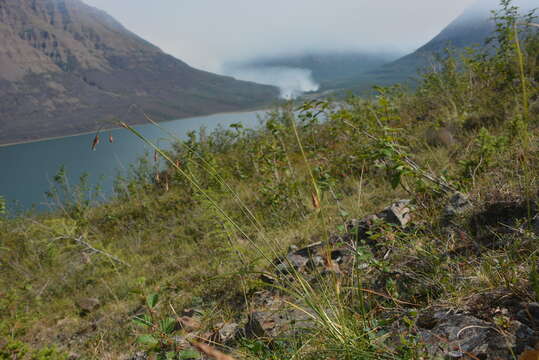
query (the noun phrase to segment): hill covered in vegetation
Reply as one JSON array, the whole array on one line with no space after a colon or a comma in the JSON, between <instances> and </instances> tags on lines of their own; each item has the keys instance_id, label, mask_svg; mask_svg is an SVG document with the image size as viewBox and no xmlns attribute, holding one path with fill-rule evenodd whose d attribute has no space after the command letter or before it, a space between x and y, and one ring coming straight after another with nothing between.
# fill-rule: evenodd
<instances>
[{"instance_id":1,"label":"hill covered in vegetation","mask_svg":"<svg viewBox=\"0 0 539 360\"><path fill-rule=\"evenodd\" d=\"M0 359L355 359L537 359L539 335L539 219L537 174L539 170L539 36L537 30L507 2L497 17L496 50L478 50L458 59L445 57L434 72L424 74L416 90L408 92L399 87L379 88L376 99L349 98L346 102L312 101L300 105L291 103L269 112L261 129L255 131L237 126L210 134L192 133L187 141L178 141L173 151L165 152L155 146L155 159L142 161L131 177L117 180L117 198L105 204L94 204L83 187L68 187L62 174L58 176L53 198L61 199L56 213L0 219ZM140 134L123 124L135 137Z\"/></svg>"}]
</instances>

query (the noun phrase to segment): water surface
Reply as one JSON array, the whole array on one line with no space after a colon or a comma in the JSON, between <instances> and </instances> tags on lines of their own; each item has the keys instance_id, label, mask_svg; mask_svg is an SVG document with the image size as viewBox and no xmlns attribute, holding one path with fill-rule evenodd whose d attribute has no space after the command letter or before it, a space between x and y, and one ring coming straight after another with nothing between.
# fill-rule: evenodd
<instances>
[{"instance_id":1,"label":"water surface","mask_svg":"<svg viewBox=\"0 0 539 360\"><path fill-rule=\"evenodd\" d=\"M106 198L113 193L114 180L120 172L125 174L130 164L135 164L138 159L150 151L148 146L126 129L118 129L103 132L100 137L101 141L94 152L90 148L95 134L86 134L56 139L0 147L0 195L6 199L10 213L32 209L45 210L51 206L45 194L51 187L53 177L63 165L65 168L70 184L77 184L80 176L87 172L89 185L101 184L102 188L102 197ZM208 116L176 120L160 124L180 138L185 139L188 132L205 127L208 133L220 126L225 128L234 123L241 123L246 127L256 127L259 123L259 118L264 115L263 111L241 113L219 114ZM134 127L153 142L157 142L162 148L171 148L170 136L152 124L147 124ZM114 140L113 144L108 142L109 132Z\"/></svg>"}]
</instances>

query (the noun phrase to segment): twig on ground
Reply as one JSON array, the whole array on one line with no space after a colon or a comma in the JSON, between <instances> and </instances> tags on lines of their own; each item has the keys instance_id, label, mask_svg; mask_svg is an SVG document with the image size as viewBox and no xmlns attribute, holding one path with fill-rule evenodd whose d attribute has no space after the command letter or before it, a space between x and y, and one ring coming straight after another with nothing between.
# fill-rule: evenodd
<instances>
[{"instance_id":1,"label":"twig on ground","mask_svg":"<svg viewBox=\"0 0 539 360\"><path fill-rule=\"evenodd\" d=\"M70 238L74 241L84 246L88 249L94 252L99 253L106 256L107 257L112 260L128 267L131 267L131 265L125 262L117 257L106 252L102 250L96 248L91 245L87 242L83 240L83 236L79 236L78 238Z\"/></svg>"}]
</instances>

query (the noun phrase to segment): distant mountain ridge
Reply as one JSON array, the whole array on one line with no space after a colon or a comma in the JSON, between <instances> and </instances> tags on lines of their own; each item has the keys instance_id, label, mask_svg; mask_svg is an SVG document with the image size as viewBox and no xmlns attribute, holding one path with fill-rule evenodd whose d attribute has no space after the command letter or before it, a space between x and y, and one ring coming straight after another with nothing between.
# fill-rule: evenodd
<instances>
[{"instance_id":1,"label":"distant mountain ridge","mask_svg":"<svg viewBox=\"0 0 539 360\"><path fill-rule=\"evenodd\" d=\"M415 51L390 63L385 64L378 68L365 73L361 73L344 81L334 82L326 86L330 89L350 89L360 92L368 90L374 85L388 85L396 83L409 82L421 72L434 62L434 55L443 53L447 48L462 49L476 45L483 45L488 38L494 34L495 24L490 11L498 8L499 4L498 0L480 0L468 8L458 17L447 26L435 37ZM515 3L524 11L529 11L535 6L534 1L528 0L520 0Z\"/></svg>"},{"instance_id":2,"label":"distant mountain ridge","mask_svg":"<svg viewBox=\"0 0 539 360\"><path fill-rule=\"evenodd\" d=\"M372 70L399 57L397 54L353 51L319 51L317 52L309 52L298 55L285 55L260 58L237 64L229 64L230 67L238 66L261 67L285 67L305 69L310 70L313 80L318 83L323 84L329 81L334 81L347 78L354 74L367 71Z\"/></svg>"},{"instance_id":3,"label":"distant mountain ridge","mask_svg":"<svg viewBox=\"0 0 539 360\"><path fill-rule=\"evenodd\" d=\"M103 125L105 120L115 117L133 123L143 121L139 113L125 114L130 105L137 104L158 120L163 120L250 108L269 103L279 95L276 88L241 81L194 69L129 31L106 13L77 0L0 0L0 143L13 142L92 131Z\"/></svg>"}]
</instances>

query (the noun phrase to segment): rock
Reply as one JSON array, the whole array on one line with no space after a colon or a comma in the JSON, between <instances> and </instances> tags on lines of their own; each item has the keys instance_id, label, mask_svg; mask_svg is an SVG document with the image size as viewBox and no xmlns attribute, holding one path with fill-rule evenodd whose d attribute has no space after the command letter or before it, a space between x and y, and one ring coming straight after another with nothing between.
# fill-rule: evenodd
<instances>
[{"instance_id":1,"label":"rock","mask_svg":"<svg viewBox=\"0 0 539 360\"><path fill-rule=\"evenodd\" d=\"M278 311L255 311L249 314L248 321L245 327L245 335L249 338L259 338L274 339L280 337L287 337L312 327L312 323L309 316L306 315L303 311L292 309L281 309Z\"/></svg>"},{"instance_id":2,"label":"rock","mask_svg":"<svg viewBox=\"0 0 539 360\"><path fill-rule=\"evenodd\" d=\"M80 310L82 314L86 314L95 310L101 305L99 299L95 298L80 298L76 303L77 306Z\"/></svg>"},{"instance_id":3,"label":"rock","mask_svg":"<svg viewBox=\"0 0 539 360\"><path fill-rule=\"evenodd\" d=\"M138 352L134 355L130 357L129 357L125 360L148 360L149 358L146 352L141 351L139 352Z\"/></svg>"},{"instance_id":4,"label":"rock","mask_svg":"<svg viewBox=\"0 0 539 360\"><path fill-rule=\"evenodd\" d=\"M213 335L211 336L212 342L219 344L225 345L229 344L237 339L241 332L240 326L236 323L220 323L216 325L217 329Z\"/></svg>"},{"instance_id":5,"label":"rock","mask_svg":"<svg viewBox=\"0 0 539 360\"><path fill-rule=\"evenodd\" d=\"M535 302L528 304L527 309L528 313L538 322L539 322L539 303Z\"/></svg>"},{"instance_id":6,"label":"rock","mask_svg":"<svg viewBox=\"0 0 539 360\"><path fill-rule=\"evenodd\" d=\"M326 245L321 242L317 242L306 247L292 252L288 254L285 258L279 259L274 262L278 272L285 274L290 273L293 269L297 271L302 271L308 264L311 266L319 260L315 259L321 249L323 249Z\"/></svg>"},{"instance_id":7,"label":"rock","mask_svg":"<svg viewBox=\"0 0 539 360\"><path fill-rule=\"evenodd\" d=\"M313 326L311 317L303 311L295 308L289 305L290 300L276 295L266 291L255 294L252 300L251 308L256 309L250 313L243 331L246 337L251 338L257 338L272 339L280 337L287 337L298 333Z\"/></svg>"},{"instance_id":8,"label":"rock","mask_svg":"<svg viewBox=\"0 0 539 360\"><path fill-rule=\"evenodd\" d=\"M502 331L494 324L477 318L470 314L454 314L441 311L427 316L423 316L418 326L424 326L428 328L420 328L418 333L425 346L430 358L477 358L487 360L514 360L514 354L519 354L533 347L537 341L537 335L534 330L519 321L513 320Z\"/></svg>"},{"instance_id":9,"label":"rock","mask_svg":"<svg viewBox=\"0 0 539 360\"><path fill-rule=\"evenodd\" d=\"M473 205L469 199L468 195L464 194L460 192L455 192L450 198L448 203L444 209L444 217L449 218L459 215L471 209Z\"/></svg>"},{"instance_id":10,"label":"rock","mask_svg":"<svg viewBox=\"0 0 539 360\"><path fill-rule=\"evenodd\" d=\"M342 236L334 235L330 238L330 244L346 243L350 244L358 241L368 239L370 231L372 231L375 225L380 222L397 226L404 228L408 225L411 220L411 210L409 206L411 200L399 200L378 213L373 215L370 215L362 219L356 219L348 220L345 224L346 233Z\"/></svg>"},{"instance_id":11,"label":"rock","mask_svg":"<svg viewBox=\"0 0 539 360\"><path fill-rule=\"evenodd\" d=\"M359 239L364 238L367 231L377 222L382 221L387 224L401 226L399 227L405 228L412 219L410 206L410 200L399 200L378 213L377 214L368 216L360 220L349 220L346 224L346 231L359 237Z\"/></svg>"},{"instance_id":12,"label":"rock","mask_svg":"<svg viewBox=\"0 0 539 360\"><path fill-rule=\"evenodd\" d=\"M399 200L376 215L379 218L385 221L386 223L396 225L405 228L407 224L411 221L411 209L409 208L410 200Z\"/></svg>"},{"instance_id":13,"label":"rock","mask_svg":"<svg viewBox=\"0 0 539 360\"><path fill-rule=\"evenodd\" d=\"M300 249L294 246L290 247L290 252L285 256L274 261L274 267L271 271L277 270L275 276L265 273L260 276L261 280L268 284L275 284L278 280L278 276L290 274L296 271L305 274L320 274L335 273L339 274L348 272L355 257L355 249L358 241L369 239L370 233L380 223L389 224L404 228L411 222L410 200L399 200L375 215L371 215L359 220L350 220L345 223L345 235L332 234L327 242L317 242ZM367 244L376 247L376 241Z\"/></svg>"},{"instance_id":14,"label":"rock","mask_svg":"<svg viewBox=\"0 0 539 360\"><path fill-rule=\"evenodd\" d=\"M533 233L537 236L539 236L539 214L536 214L532 220L532 229Z\"/></svg>"},{"instance_id":15,"label":"rock","mask_svg":"<svg viewBox=\"0 0 539 360\"><path fill-rule=\"evenodd\" d=\"M245 332L246 336L250 338L254 338L271 337L270 331L275 328L275 323L267 312L260 312L256 311L249 314L248 321L245 327Z\"/></svg>"},{"instance_id":16,"label":"rock","mask_svg":"<svg viewBox=\"0 0 539 360\"><path fill-rule=\"evenodd\" d=\"M524 308L517 312L516 318L523 323L535 329L539 329L539 303L535 303L524 304Z\"/></svg>"}]
</instances>

